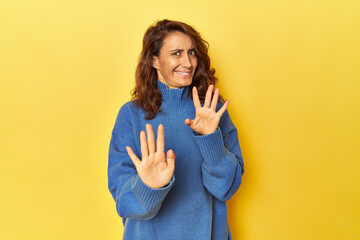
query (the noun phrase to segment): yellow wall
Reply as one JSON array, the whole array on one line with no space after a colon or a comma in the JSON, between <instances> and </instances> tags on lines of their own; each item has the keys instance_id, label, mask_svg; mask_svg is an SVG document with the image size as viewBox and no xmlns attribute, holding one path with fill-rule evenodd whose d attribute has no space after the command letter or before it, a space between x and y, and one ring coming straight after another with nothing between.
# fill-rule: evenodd
<instances>
[{"instance_id":1,"label":"yellow wall","mask_svg":"<svg viewBox=\"0 0 360 240\"><path fill-rule=\"evenodd\" d=\"M117 216L113 200L107 189L107 154L111 131L120 106L130 98L130 91L134 84L134 73L144 31L154 20L166 18L184 21L196 27L210 44L210 55L220 81L221 93L230 100L229 111L238 129L246 169L240 189L229 203L230 223L234 239L254 240L305 239L360 239L360 59L360 1L301 0L293 1L271 0L217 1L201 0L165 1L35 0L9 1L1 0L0 5L0 220L0 239L121 239L122 229L121 219Z\"/></svg>"}]
</instances>

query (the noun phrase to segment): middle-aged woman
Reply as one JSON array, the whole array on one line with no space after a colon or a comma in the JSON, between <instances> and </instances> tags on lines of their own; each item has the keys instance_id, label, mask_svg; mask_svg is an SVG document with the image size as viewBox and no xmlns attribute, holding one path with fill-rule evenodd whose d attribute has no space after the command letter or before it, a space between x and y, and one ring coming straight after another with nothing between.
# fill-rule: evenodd
<instances>
[{"instance_id":1,"label":"middle-aged woman","mask_svg":"<svg viewBox=\"0 0 360 240\"><path fill-rule=\"evenodd\" d=\"M211 240L227 240L231 238L227 217L226 201L231 198L240 185L244 167L236 129L227 111L228 101L223 102L218 89L213 91L216 81L215 70L210 67L207 43L194 28L184 23L165 19L149 27L146 32L143 41L143 46L136 72L136 86L133 93L133 100L123 105L118 114L112 134L109 152L109 164L108 169L109 189L115 201L118 214L122 217L124 226L123 239L150 240Z\"/></svg>"}]
</instances>

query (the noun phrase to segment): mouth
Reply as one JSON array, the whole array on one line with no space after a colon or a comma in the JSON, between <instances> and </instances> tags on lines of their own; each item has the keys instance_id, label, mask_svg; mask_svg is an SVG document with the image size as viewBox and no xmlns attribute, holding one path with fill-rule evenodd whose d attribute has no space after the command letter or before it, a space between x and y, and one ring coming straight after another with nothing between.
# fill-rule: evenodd
<instances>
[{"instance_id":1,"label":"mouth","mask_svg":"<svg viewBox=\"0 0 360 240\"><path fill-rule=\"evenodd\" d=\"M184 76L191 75L192 71L176 71L174 72Z\"/></svg>"}]
</instances>

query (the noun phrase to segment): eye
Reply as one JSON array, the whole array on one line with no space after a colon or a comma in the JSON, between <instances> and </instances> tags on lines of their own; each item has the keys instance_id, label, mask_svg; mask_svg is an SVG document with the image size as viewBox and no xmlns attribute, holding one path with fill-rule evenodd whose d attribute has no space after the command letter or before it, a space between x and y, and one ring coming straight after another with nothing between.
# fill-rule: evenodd
<instances>
[{"instance_id":1,"label":"eye","mask_svg":"<svg viewBox=\"0 0 360 240\"><path fill-rule=\"evenodd\" d=\"M179 56L181 55L180 51L177 51L173 53L174 54L172 55Z\"/></svg>"},{"instance_id":2,"label":"eye","mask_svg":"<svg viewBox=\"0 0 360 240\"><path fill-rule=\"evenodd\" d=\"M195 55L195 51L193 50L189 50L188 55L192 55L190 56Z\"/></svg>"}]
</instances>

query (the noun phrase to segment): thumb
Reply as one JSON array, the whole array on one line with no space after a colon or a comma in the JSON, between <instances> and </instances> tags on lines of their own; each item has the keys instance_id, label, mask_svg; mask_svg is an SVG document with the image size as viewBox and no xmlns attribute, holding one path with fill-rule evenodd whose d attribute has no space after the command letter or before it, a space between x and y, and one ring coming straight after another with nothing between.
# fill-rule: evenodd
<instances>
[{"instance_id":1,"label":"thumb","mask_svg":"<svg viewBox=\"0 0 360 240\"><path fill-rule=\"evenodd\" d=\"M167 161L171 160L169 161L175 161L175 155L173 151L173 149L172 151L171 149L167 151Z\"/></svg>"},{"instance_id":2,"label":"thumb","mask_svg":"<svg viewBox=\"0 0 360 240\"><path fill-rule=\"evenodd\" d=\"M186 125L190 127L191 127L192 123L192 119L191 121L188 117L187 120L186 118L184 122L185 124Z\"/></svg>"},{"instance_id":3,"label":"thumb","mask_svg":"<svg viewBox=\"0 0 360 240\"><path fill-rule=\"evenodd\" d=\"M173 151L173 149L172 151L171 149L167 151L167 162L172 165L174 165L175 159L175 155Z\"/></svg>"}]
</instances>

